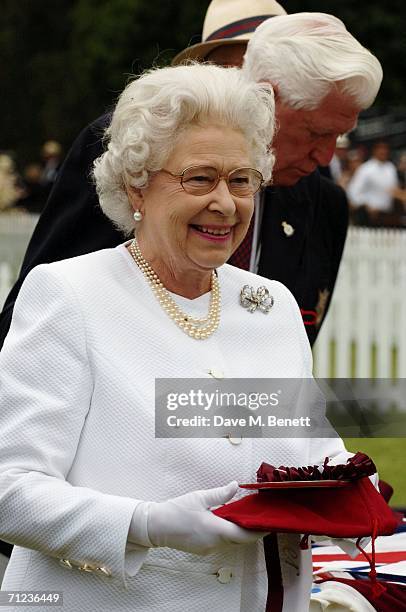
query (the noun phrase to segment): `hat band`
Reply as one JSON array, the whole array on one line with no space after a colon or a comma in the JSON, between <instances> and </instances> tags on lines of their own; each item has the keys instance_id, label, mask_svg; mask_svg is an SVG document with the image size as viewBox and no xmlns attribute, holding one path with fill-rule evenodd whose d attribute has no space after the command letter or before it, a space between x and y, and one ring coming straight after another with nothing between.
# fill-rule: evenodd
<instances>
[{"instance_id":1,"label":"hat band","mask_svg":"<svg viewBox=\"0 0 406 612\"><path fill-rule=\"evenodd\" d=\"M236 21L220 28L208 36L204 42L208 42L214 40L232 38L240 35L254 32L257 27L264 21L269 18L276 16L277 15L260 15Z\"/></svg>"}]
</instances>

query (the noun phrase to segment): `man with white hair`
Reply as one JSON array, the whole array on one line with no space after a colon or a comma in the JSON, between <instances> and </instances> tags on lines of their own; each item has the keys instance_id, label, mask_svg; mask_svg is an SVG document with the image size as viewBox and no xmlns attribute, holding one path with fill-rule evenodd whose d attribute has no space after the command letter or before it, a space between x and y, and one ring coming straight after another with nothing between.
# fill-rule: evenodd
<instances>
[{"instance_id":1,"label":"man with white hair","mask_svg":"<svg viewBox=\"0 0 406 612\"><path fill-rule=\"evenodd\" d=\"M299 13L266 20L257 28L248 45L243 68L248 77L258 82L267 81L272 83L275 94L277 113L280 129L273 142L277 155L274 182L279 185L293 185L303 176L311 174L319 166L327 165L333 156L338 136L350 131L355 127L359 112L369 107L374 101L382 81L382 70L378 60L349 33L342 21L331 15L320 13Z\"/></svg>"}]
</instances>

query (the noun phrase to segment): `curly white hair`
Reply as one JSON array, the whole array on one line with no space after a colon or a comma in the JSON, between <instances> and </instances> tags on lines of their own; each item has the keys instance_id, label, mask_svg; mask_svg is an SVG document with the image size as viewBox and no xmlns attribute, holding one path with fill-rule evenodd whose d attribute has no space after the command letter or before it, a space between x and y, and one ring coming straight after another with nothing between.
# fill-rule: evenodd
<instances>
[{"instance_id":1,"label":"curly white hair","mask_svg":"<svg viewBox=\"0 0 406 612\"><path fill-rule=\"evenodd\" d=\"M271 180L274 157L270 147L275 127L273 90L269 85L255 83L245 78L240 69L193 63L194 64L150 70L128 85L119 98L109 127L106 131L107 151L95 161L93 173L101 206L104 212L118 228L129 234L134 230L133 212L127 197L126 187L147 187L149 175L163 168L180 135L191 125L223 125L238 130L246 137L250 150L253 164L263 175L266 182Z\"/></svg>"}]
</instances>

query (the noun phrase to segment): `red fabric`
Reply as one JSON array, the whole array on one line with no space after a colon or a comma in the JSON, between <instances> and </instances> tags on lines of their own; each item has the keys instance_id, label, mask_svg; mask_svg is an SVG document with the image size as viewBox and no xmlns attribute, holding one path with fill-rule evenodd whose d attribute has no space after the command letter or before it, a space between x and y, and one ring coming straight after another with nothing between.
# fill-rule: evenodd
<instances>
[{"instance_id":1,"label":"red fabric","mask_svg":"<svg viewBox=\"0 0 406 612\"><path fill-rule=\"evenodd\" d=\"M266 612L283 610L283 589L276 533L295 533L304 534L300 543L301 548L307 548L308 534L342 538L357 538L357 547L371 566L369 588L372 596L383 601L385 588L377 579L375 565L375 540L378 535L392 535L401 520L401 516L391 510L382 496L372 484L367 475L375 472L376 468L368 456L362 453L357 453L344 464L329 467L327 457L322 468L311 466L297 468L281 466L277 468L265 463L261 464L257 474L258 482L276 482L294 480L336 479L351 480L347 486L338 488L291 488L263 489L256 493L225 505L212 511L218 516L246 528L271 532L274 537L264 537L264 548L268 577L268 592ZM358 545L363 536L372 536L372 552L370 556ZM383 607L382 612L391 609Z\"/></svg>"},{"instance_id":2,"label":"red fabric","mask_svg":"<svg viewBox=\"0 0 406 612\"><path fill-rule=\"evenodd\" d=\"M228 263L241 269L249 270L250 266L250 261L251 255L254 226L255 210L254 210L249 227L245 236L243 240L237 249L233 254L228 261Z\"/></svg>"},{"instance_id":3,"label":"red fabric","mask_svg":"<svg viewBox=\"0 0 406 612\"><path fill-rule=\"evenodd\" d=\"M388 535L393 534L399 522L399 516L392 511L367 477L351 482L347 487L319 489L314 488L298 489L268 489L223 506L213 511L216 515L231 521L245 528L286 533L290 532L335 537L359 537L377 535Z\"/></svg>"},{"instance_id":4,"label":"red fabric","mask_svg":"<svg viewBox=\"0 0 406 612\"><path fill-rule=\"evenodd\" d=\"M326 488L322 490L315 488L266 489L225 505L213 511L218 516L231 521L245 528L275 532L305 534L300 545L307 548L307 534L344 538L351 537L358 538L357 545L372 568L369 574L371 593L376 597L380 596L383 586L376 579L374 542L377 535L392 535L400 521L400 516L391 510L380 493L374 487L368 477L363 477L342 488ZM359 546L359 537L372 536L372 556L367 555ZM284 592L271 582L271 575L268 571L268 602ZM265 547L265 554L268 570L270 559ZM271 609L267 605L266 612Z\"/></svg>"},{"instance_id":5,"label":"red fabric","mask_svg":"<svg viewBox=\"0 0 406 612\"><path fill-rule=\"evenodd\" d=\"M384 582L379 582L383 589L380 595L377 598L373 593L373 586L368 580L357 580L333 578L331 579L321 581L317 581L316 584L322 582L341 582L353 588L363 595L371 604L377 612L406 612L406 586Z\"/></svg>"},{"instance_id":6,"label":"red fabric","mask_svg":"<svg viewBox=\"0 0 406 612\"><path fill-rule=\"evenodd\" d=\"M380 480L379 479L378 486L380 491L386 502L389 503L394 491L392 486L388 483L386 481Z\"/></svg>"},{"instance_id":7,"label":"red fabric","mask_svg":"<svg viewBox=\"0 0 406 612\"><path fill-rule=\"evenodd\" d=\"M329 457L326 457L322 466L314 465L310 466L294 467L279 466L278 468L270 464L263 462L257 472L257 483L275 482L298 481L329 480L355 480L376 473L377 469L374 463L365 453L357 452L356 454L348 458L345 464L329 465Z\"/></svg>"},{"instance_id":8,"label":"red fabric","mask_svg":"<svg viewBox=\"0 0 406 612\"><path fill-rule=\"evenodd\" d=\"M392 550L390 551L379 551L375 553L375 559L377 564L388 564L397 563L406 559L406 550ZM315 569L322 568L325 562L338 561L348 561L349 557L346 553L315 554L313 556L313 564ZM360 553L355 558L351 556L351 561L364 561L365 559L364 555Z\"/></svg>"}]
</instances>

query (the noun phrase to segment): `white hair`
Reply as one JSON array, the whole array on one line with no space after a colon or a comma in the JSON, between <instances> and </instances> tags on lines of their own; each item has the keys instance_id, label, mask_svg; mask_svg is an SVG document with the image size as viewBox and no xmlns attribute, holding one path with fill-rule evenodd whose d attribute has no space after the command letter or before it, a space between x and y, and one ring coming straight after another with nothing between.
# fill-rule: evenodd
<instances>
[{"instance_id":1,"label":"white hair","mask_svg":"<svg viewBox=\"0 0 406 612\"><path fill-rule=\"evenodd\" d=\"M274 129L274 101L272 89L269 85L257 84L243 76L241 70L210 65L192 64L151 70L130 83L122 93L115 108L110 127L105 131L108 142L107 151L95 161L93 173L102 210L118 228L130 234L135 226L131 207L126 192L126 187L147 187L150 174L163 168L175 145L180 134L190 126L211 124L230 127L239 131L245 136L254 167L262 173L265 181L270 182L274 157L269 145L272 140Z\"/></svg>"},{"instance_id":2,"label":"white hair","mask_svg":"<svg viewBox=\"0 0 406 612\"><path fill-rule=\"evenodd\" d=\"M243 71L256 82L268 81L277 86L280 99L291 108L312 110L318 107L325 96L335 88L354 99L354 103L361 109L369 107L373 102L378 92L383 76L381 65L375 56L358 42L348 31L342 21L331 15L314 12L277 16L264 21L255 31L248 45L244 60Z\"/></svg>"}]
</instances>

